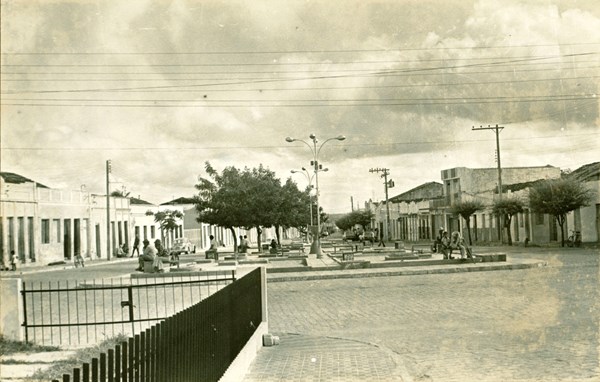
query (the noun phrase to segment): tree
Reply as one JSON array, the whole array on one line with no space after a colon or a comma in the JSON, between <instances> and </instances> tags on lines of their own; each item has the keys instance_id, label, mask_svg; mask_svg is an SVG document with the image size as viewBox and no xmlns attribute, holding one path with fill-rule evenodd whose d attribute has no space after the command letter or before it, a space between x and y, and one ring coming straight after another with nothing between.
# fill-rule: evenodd
<instances>
[{"instance_id":1,"label":"tree","mask_svg":"<svg viewBox=\"0 0 600 382\"><path fill-rule=\"evenodd\" d=\"M510 228L513 216L519 213L523 212L524 203L521 199L515 198L506 198L508 199L497 200L494 204L492 210L493 214L502 218L504 222L504 229L506 230L508 242L508 245L512 245L512 237Z\"/></svg>"},{"instance_id":2,"label":"tree","mask_svg":"<svg viewBox=\"0 0 600 382\"><path fill-rule=\"evenodd\" d=\"M564 225L566 221L566 217L568 213L581 207L589 205L592 200L594 194L592 190L587 188L584 183L572 178L563 178L559 179L543 180L532 186L529 191L529 205L534 212L548 214L555 217L561 229L561 246L564 247L565 241Z\"/></svg>"},{"instance_id":3,"label":"tree","mask_svg":"<svg viewBox=\"0 0 600 382\"><path fill-rule=\"evenodd\" d=\"M310 220L310 208L309 203L312 203L308 189L303 192L298 189L296 183L289 177L285 184L281 187L279 205L276 211L275 221L273 225L276 227L277 242L280 244L279 227L288 228L293 227L298 229L302 233L306 233Z\"/></svg>"},{"instance_id":4,"label":"tree","mask_svg":"<svg viewBox=\"0 0 600 382\"><path fill-rule=\"evenodd\" d=\"M453 215L461 216L466 222L467 229L469 241L469 245L472 245L472 242L470 228L470 216L476 212L481 210L485 207L482 202L477 200L470 201L465 201L456 203L451 206L450 211Z\"/></svg>"},{"instance_id":5,"label":"tree","mask_svg":"<svg viewBox=\"0 0 600 382\"><path fill-rule=\"evenodd\" d=\"M281 205L280 200L281 187L279 179L275 178L275 174L261 165L257 168L251 169L246 168L242 171L232 167L227 167L220 174L206 161L205 168L209 178L199 177L198 182L195 187L199 192L195 199L196 210L198 211L198 221L223 227L230 230L234 240L234 245L237 249L237 238L233 227L256 228L258 235L258 246L260 249L262 227L270 227L278 221L278 212Z\"/></svg>"},{"instance_id":6,"label":"tree","mask_svg":"<svg viewBox=\"0 0 600 382\"><path fill-rule=\"evenodd\" d=\"M155 212L148 210L145 215L152 216L153 214L155 222L159 223L159 225L161 232L161 236L164 240L164 236L165 231L168 233L172 232L179 227L179 222L184 216L182 212L178 210L166 210Z\"/></svg>"},{"instance_id":7,"label":"tree","mask_svg":"<svg viewBox=\"0 0 600 382\"><path fill-rule=\"evenodd\" d=\"M336 225L341 229L345 231L351 229L357 225L362 226L364 230L371 222L374 216L373 212L370 210L357 210L343 216L336 221Z\"/></svg>"}]
</instances>

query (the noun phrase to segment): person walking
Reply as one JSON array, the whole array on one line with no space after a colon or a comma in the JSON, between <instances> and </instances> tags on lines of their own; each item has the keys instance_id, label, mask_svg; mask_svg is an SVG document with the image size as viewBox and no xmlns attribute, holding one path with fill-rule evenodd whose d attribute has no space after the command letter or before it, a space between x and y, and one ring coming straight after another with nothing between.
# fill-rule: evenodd
<instances>
[{"instance_id":1,"label":"person walking","mask_svg":"<svg viewBox=\"0 0 600 382\"><path fill-rule=\"evenodd\" d=\"M386 245L384 241L383 232L381 231L382 232L378 232L378 238L379 240L378 247L383 246L381 247L386 247Z\"/></svg>"},{"instance_id":2,"label":"person walking","mask_svg":"<svg viewBox=\"0 0 600 382\"><path fill-rule=\"evenodd\" d=\"M137 252L138 257L140 256L139 247L140 242L139 237L140 236L136 234L133 245L132 254L131 252L131 257L133 257L135 252Z\"/></svg>"}]
</instances>

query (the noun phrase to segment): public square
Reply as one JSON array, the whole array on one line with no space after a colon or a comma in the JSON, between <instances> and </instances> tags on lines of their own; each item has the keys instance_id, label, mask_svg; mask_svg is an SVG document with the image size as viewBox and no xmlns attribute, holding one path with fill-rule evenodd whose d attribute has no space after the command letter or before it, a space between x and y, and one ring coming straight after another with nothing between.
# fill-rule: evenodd
<instances>
[{"instance_id":1,"label":"public square","mask_svg":"<svg viewBox=\"0 0 600 382\"><path fill-rule=\"evenodd\" d=\"M269 331L281 338L281 345L262 348L246 377L245 382L270 381L521 381L600 381L599 354L599 258L597 249L526 248L508 248L510 258L536 258L546 260L548 266L522 270L458 273L392 277L373 277L311 281L268 283Z\"/></svg>"}]
</instances>

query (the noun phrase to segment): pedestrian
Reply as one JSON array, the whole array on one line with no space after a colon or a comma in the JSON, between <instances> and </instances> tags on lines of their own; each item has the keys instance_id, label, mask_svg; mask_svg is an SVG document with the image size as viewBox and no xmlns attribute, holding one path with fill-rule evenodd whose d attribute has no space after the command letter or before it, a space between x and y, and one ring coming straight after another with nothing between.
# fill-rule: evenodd
<instances>
[{"instance_id":1,"label":"pedestrian","mask_svg":"<svg viewBox=\"0 0 600 382\"><path fill-rule=\"evenodd\" d=\"M144 244L143 254L138 257L138 261L139 265L136 271L144 271L144 262L148 261L152 261L153 270L156 272L163 272L162 265L162 261L158 255L158 251L157 251L156 247L147 240L144 240L143 244Z\"/></svg>"},{"instance_id":2,"label":"pedestrian","mask_svg":"<svg viewBox=\"0 0 600 382\"><path fill-rule=\"evenodd\" d=\"M450 245L452 249L459 249L460 251L461 259L465 259L466 257L466 248L464 244L464 239L459 231L454 231L451 236Z\"/></svg>"},{"instance_id":3,"label":"pedestrian","mask_svg":"<svg viewBox=\"0 0 600 382\"><path fill-rule=\"evenodd\" d=\"M207 259L212 258L216 260L218 260L218 244L213 235L210 235L209 238L210 242L210 246L208 250L206 252L206 257Z\"/></svg>"},{"instance_id":4,"label":"pedestrian","mask_svg":"<svg viewBox=\"0 0 600 382\"><path fill-rule=\"evenodd\" d=\"M381 232L383 231L379 232L378 238L379 240L378 247L383 246L381 247L386 247L386 245L384 241L383 232Z\"/></svg>"},{"instance_id":5,"label":"pedestrian","mask_svg":"<svg viewBox=\"0 0 600 382\"><path fill-rule=\"evenodd\" d=\"M451 245L451 241L449 237L448 236L448 232L444 230L442 233L442 236L440 241L439 250L443 255L443 259L451 259L455 258L451 255L452 250Z\"/></svg>"},{"instance_id":6,"label":"pedestrian","mask_svg":"<svg viewBox=\"0 0 600 382\"><path fill-rule=\"evenodd\" d=\"M10 253L10 259L11 271L16 271L17 269L17 258L14 250L11 250Z\"/></svg>"},{"instance_id":7,"label":"pedestrian","mask_svg":"<svg viewBox=\"0 0 600 382\"><path fill-rule=\"evenodd\" d=\"M243 249L243 253L247 253L248 250L250 246L249 239L248 241L247 235L244 235L243 241L242 243Z\"/></svg>"},{"instance_id":8,"label":"pedestrian","mask_svg":"<svg viewBox=\"0 0 600 382\"><path fill-rule=\"evenodd\" d=\"M438 234L435 239L432 252L436 252L441 253L441 249L443 233L445 231L444 227L440 227L438 231Z\"/></svg>"},{"instance_id":9,"label":"pedestrian","mask_svg":"<svg viewBox=\"0 0 600 382\"><path fill-rule=\"evenodd\" d=\"M244 252L243 243L243 237L241 234L239 237L238 252L242 253Z\"/></svg>"},{"instance_id":10,"label":"pedestrian","mask_svg":"<svg viewBox=\"0 0 600 382\"><path fill-rule=\"evenodd\" d=\"M131 257L133 257L135 252L137 252L138 257L140 256L139 247L140 242L139 237L140 236L136 234L133 245L132 254L131 252Z\"/></svg>"}]
</instances>

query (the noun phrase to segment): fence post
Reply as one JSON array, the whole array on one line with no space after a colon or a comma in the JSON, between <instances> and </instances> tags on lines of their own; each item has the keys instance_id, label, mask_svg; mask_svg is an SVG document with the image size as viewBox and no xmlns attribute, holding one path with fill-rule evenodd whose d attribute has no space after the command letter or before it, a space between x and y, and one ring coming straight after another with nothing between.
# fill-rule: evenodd
<instances>
[{"instance_id":1,"label":"fence post","mask_svg":"<svg viewBox=\"0 0 600 382\"><path fill-rule=\"evenodd\" d=\"M4 279L0 280L0 299L3 307L16 307L16 309L0 309L0 332L5 339L20 341L28 341L27 332L27 324L25 312L26 304L26 296L23 289L25 286L21 279Z\"/></svg>"}]
</instances>

